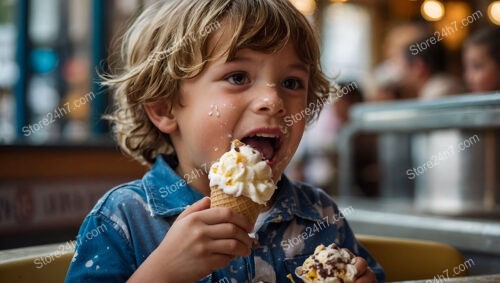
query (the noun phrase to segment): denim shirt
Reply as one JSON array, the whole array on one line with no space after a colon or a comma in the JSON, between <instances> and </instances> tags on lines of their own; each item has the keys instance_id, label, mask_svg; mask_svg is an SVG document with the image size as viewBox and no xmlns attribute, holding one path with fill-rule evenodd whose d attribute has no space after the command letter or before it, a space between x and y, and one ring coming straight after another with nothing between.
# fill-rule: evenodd
<instances>
[{"instance_id":1,"label":"denim shirt","mask_svg":"<svg viewBox=\"0 0 500 283\"><path fill-rule=\"evenodd\" d=\"M174 156L159 156L152 168L143 178L114 188L104 195L85 219L80 229L75 252L65 282L125 282L161 242L178 215L188 206L201 199L203 195L193 189L172 170L178 165ZM297 283L301 281L294 275L295 268L303 263L306 258L312 254L317 245L335 243L350 250L355 254L364 258L375 273L380 283L386 279L382 268L356 239L343 214L329 196L319 189L291 181L283 175L278 185L276 200L272 208L266 213L261 215L262 224L255 234L260 246L253 249L250 256L234 258L224 269L217 270L198 282L291 282L286 276L291 273Z\"/></svg>"}]
</instances>

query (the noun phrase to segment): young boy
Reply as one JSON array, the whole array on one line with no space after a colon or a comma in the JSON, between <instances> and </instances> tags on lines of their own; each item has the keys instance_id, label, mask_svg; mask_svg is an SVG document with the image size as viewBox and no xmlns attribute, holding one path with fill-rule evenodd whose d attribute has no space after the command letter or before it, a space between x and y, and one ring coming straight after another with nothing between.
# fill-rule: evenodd
<instances>
[{"instance_id":1,"label":"young boy","mask_svg":"<svg viewBox=\"0 0 500 283\"><path fill-rule=\"evenodd\" d=\"M105 82L115 89L117 108L112 117L118 142L125 152L152 168L142 179L118 186L103 196L81 226L74 258L67 275L67 282L225 282L289 282L286 276L292 273L296 282L300 282L293 272L314 250L317 245L335 243L356 253L357 282L384 281L383 270L358 242L334 202L321 190L289 180L282 174L298 145L306 123L316 117L329 94L329 84L320 68L318 42L306 19L286 0L174 0L152 6L143 12L124 36L122 49L125 65L121 73ZM272 169L278 188L254 226L242 216L226 208L210 208L208 169L229 147L233 138L252 143L263 155ZM294 123L284 123L292 114Z\"/></svg>"}]
</instances>

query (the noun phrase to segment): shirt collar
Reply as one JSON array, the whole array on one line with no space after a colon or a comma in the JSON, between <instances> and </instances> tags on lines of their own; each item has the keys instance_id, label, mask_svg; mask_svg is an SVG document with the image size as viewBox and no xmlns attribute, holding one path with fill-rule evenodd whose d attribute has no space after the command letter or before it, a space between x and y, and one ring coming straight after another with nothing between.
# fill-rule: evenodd
<instances>
[{"instance_id":1,"label":"shirt collar","mask_svg":"<svg viewBox=\"0 0 500 283\"><path fill-rule=\"evenodd\" d=\"M180 214L186 207L203 198L203 195L188 185L185 180L178 176L174 170L177 166L178 162L175 155L161 155L156 158L155 163L150 171L148 171L142 180L146 192L147 200L152 216L170 216ZM308 196L300 189L301 185L293 183L283 174L281 180L278 182L275 203L271 209L270 213L265 222L279 222L292 220L295 216L314 221L322 221L321 217Z\"/></svg>"},{"instance_id":2,"label":"shirt collar","mask_svg":"<svg viewBox=\"0 0 500 283\"><path fill-rule=\"evenodd\" d=\"M170 216L179 214L188 206L203 198L203 195L189 186L186 181L177 175L173 168L176 168L178 163L177 159L175 155L166 155L164 156L158 156L151 170L146 173L142 180L144 187L146 191L147 201L151 211L151 216Z\"/></svg>"}]
</instances>

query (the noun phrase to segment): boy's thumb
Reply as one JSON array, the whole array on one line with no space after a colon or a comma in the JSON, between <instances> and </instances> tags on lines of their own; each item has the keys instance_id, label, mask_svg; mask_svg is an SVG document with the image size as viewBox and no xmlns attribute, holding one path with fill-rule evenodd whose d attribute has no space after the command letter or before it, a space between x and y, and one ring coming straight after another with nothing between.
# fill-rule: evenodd
<instances>
[{"instance_id":1,"label":"boy's thumb","mask_svg":"<svg viewBox=\"0 0 500 283\"><path fill-rule=\"evenodd\" d=\"M177 219L181 219L186 216L194 212L204 210L210 208L210 199L209 197L205 197L200 200L189 206L179 215Z\"/></svg>"}]
</instances>

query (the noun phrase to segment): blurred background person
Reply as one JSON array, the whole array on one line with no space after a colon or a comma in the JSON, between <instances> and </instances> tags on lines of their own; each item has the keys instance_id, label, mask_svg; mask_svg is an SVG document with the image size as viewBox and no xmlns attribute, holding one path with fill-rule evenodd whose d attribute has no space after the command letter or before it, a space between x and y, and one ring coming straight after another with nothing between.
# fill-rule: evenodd
<instances>
[{"instance_id":1,"label":"blurred background person","mask_svg":"<svg viewBox=\"0 0 500 283\"><path fill-rule=\"evenodd\" d=\"M417 94L418 98L426 100L439 98L445 96L463 93L464 89L459 81L451 75L446 73L446 68L447 64L446 59L446 50L441 41L431 41L430 38L435 38L433 34L428 34L407 45L404 50L404 55L401 66L403 84Z\"/></svg>"},{"instance_id":2,"label":"blurred background person","mask_svg":"<svg viewBox=\"0 0 500 283\"><path fill-rule=\"evenodd\" d=\"M354 144L353 173L353 188L358 194L369 197L377 195L379 188L379 174L377 152L377 140L376 135L370 134L360 134L353 140ZM349 94L344 96L332 105L334 109L335 116L339 123L339 127L335 135L338 136L340 130L349 123L349 112L353 106L357 105L366 101L364 93L360 87L352 90ZM338 182L339 161L337 143L334 142L332 154L333 157L330 161L334 169L330 188L335 194L339 194L337 186ZM347 84L340 84L345 88Z\"/></svg>"},{"instance_id":3,"label":"blurred background person","mask_svg":"<svg viewBox=\"0 0 500 283\"><path fill-rule=\"evenodd\" d=\"M405 88L403 81L403 73L401 70L405 60L406 49L408 45L423 37L427 34L431 33L432 29L427 23L419 22L408 22L398 24L392 27L388 32L384 39L383 48L383 53L384 59L380 64L375 67L373 74L375 89L373 97L373 101L379 102L395 100L416 98L417 94L413 88Z\"/></svg>"},{"instance_id":4,"label":"blurred background person","mask_svg":"<svg viewBox=\"0 0 500 283\"><path fill-rule=\"evenodd\" d=\"M374 87L374 93L371 100L373 102L384 102L405 99L404 95L405 93L402 88L401 79L401 75L393 65L387 61L376 67L373 73Z\"/></svg>"},{"instance_id":5,"label":"blurred background person","mask_svg":"<svg viewBox=\"0 0 500 283\"><path fill-rule=\"evenodd\" d=\"M480 30L472 35L465 43L463 53L464 79L468 88L472 92L481 92L496 91L500 89L500 26Z\"/></svg>"},{"instance_id":6,"label":"blurred background person","mask_svg":"<svg viewBox=\"0 0 500 283\"><path fill-rule=\"evenodd\" d=\"M337 188L338 155L336 147L336 140L341 129L349 123L349 111L353 105L365 102L364 94L357 82L339 82L338 87L342 90L338 99L333 99L331 104L325 106L321 115L316 123L310 126L304 134L304 138L299 147L299 152L294 159L293 165L289 166L289 174L292 174L294 179L300 180L311 183L326 190L327 192L337 194ZM376 140L374 136L370 135L361 135L355 139L354 152L355 150L354 165L354 181L357 190L368 196L375 195L378 190Z\"/></svg>"}]
</instances>

